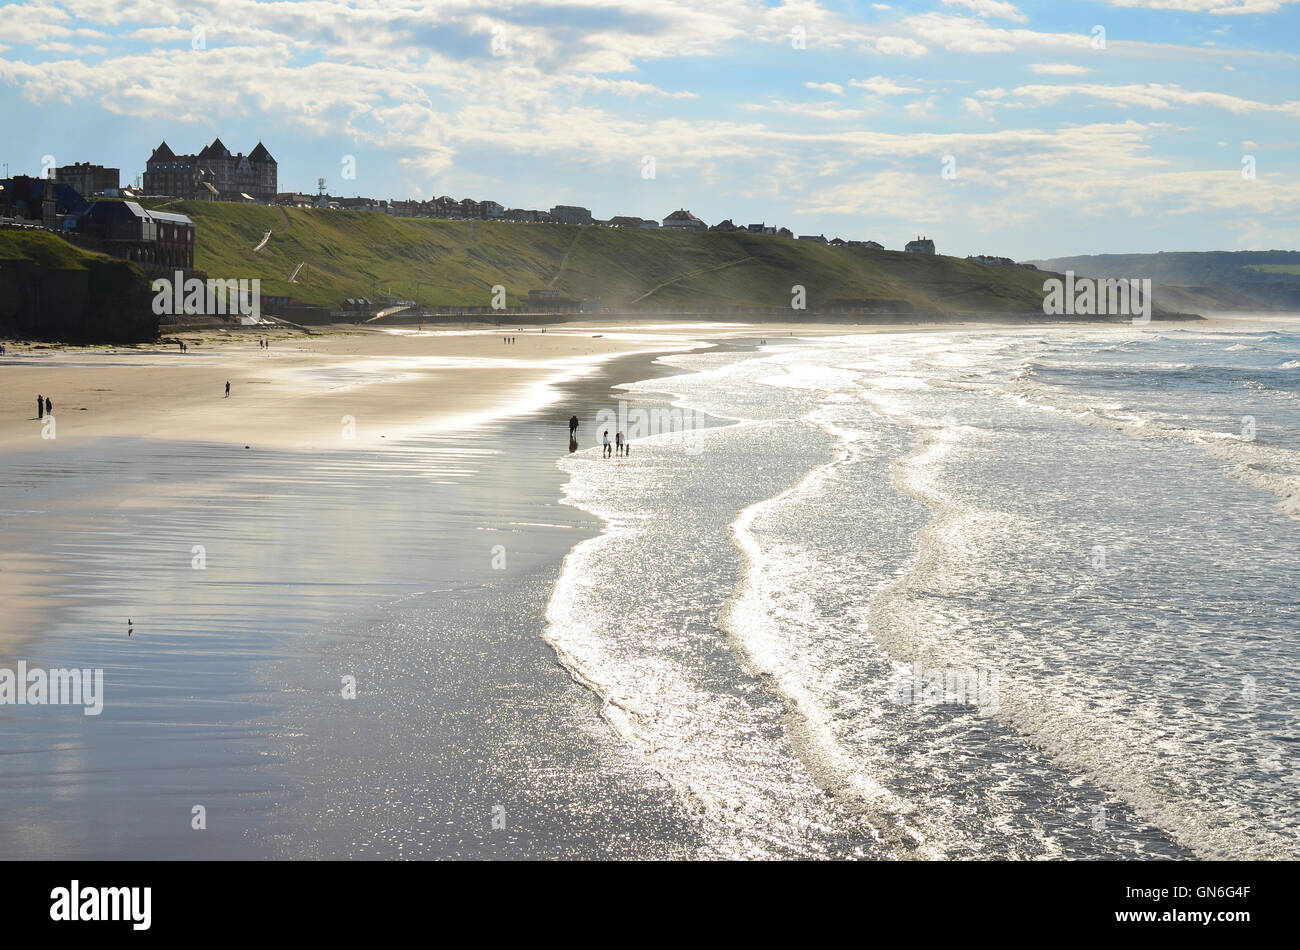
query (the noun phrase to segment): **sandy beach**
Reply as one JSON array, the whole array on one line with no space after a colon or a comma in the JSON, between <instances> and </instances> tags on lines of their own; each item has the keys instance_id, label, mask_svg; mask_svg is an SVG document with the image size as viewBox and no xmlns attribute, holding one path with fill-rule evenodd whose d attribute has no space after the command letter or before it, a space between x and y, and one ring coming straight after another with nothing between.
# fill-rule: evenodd
<instances>
[{"instance_id":1,"label":"sandy beach","mask_svg":"<svg viewBox=\"0 0 1300 950\"><path fill-rule=\"evenodd\" d=\"M557 383L592 376L609 360L627 356L684 352L721 341L840 336L846 333L943 332L994 324L904 325L646 322L639 324L593 320L511 330L483 326L440 329L335 327L309 334L278 329L261 334L248 330L184 332L157 344L126 347L83 347L11 342L0 362L0 451L58 453L59 464L76 468L78 455L98 440L113 440L121 452L130 440L223 444L241 450L309 453L372 451L429 433L469 428L541 409L557 399ZM0 593L18 631L35 629L52 603L47 586L53 571L35 569L33 557L0 539ZM91 493L61 500L61 511L77 505L127 510L133 507L184 505L194 490L192 469L145 483L107 477L96 482ZM34 402L38 393L53 401L54 427L39 420ZM189 352L181 353L176 340L185 340ZM557 406L557 423L569 414Z\"/></svg>"},{"instance_id":2,"label":"sandy beach","mask_svg":"<svg viewBox=\"0 0 1300 950\"><path fill-rule=\"evenodd\" d=\"M1001 800L998 781L951 827L926 827L852 790L888 784L906 802L915 763L884 764L870 781L843 772L839 743L872 770L880 752L853 732L809 734L802 721L852 724L860 699L890 681L847 608L870 584L906 575L925 513L897 483L914 448L967 412L994 414L954 438L1060 418L1045 451L1065 451L1088 482L1096 450L1059 411L1042 417L1014 392L1018 355L1053 346L1049 329L587 323L521 331L506 345L497 329L282 335L265 351L246 335L187 334L190 348L37 348L13 344L0 366L0 584L6 615L0 665L104 670L103 715L68 707L0 707L0 747L12 753L0 782L0 851L22 857L177 858L899 856L923 839L953 855L979 855L988 813L1015 815L996 854L1092 853L1106 844L1062 814L1043 837L1037 810ZM709 377L710 366L742 378L687 402L725 400L703 422L718 429L694 449L647 437L630 457L601 461L595 419L622 403L657 413ZM821 485L827 499L763 528L790 531L779 550L825 538L831 550L768 562L744 512L779 511ZM1181 853L1128 804L1110 802L1132 845L1153 856ZM1066 796L1072 777L1028 753L1023 766L1050 798ZM1127 346L1142 330L1073 330L1078 347ZM1006 365L976 382L954 338ZM57 437L45 440L30 402L39 391L54 399ZM831 576L762 577L762 570L837 565ZM1108 802L1106 790L1088 784L1067 795L1087 810ZM1021 741L1001 724L990 768ZM769 668L766 652L807 634L807 643ZM1042 453L1009 447L1011 474ZM934 782L951 773L941 728ZM940 400L911 423L905 400ZM189 827L196 804L211 817L203 836ZM819 666L827 630L846 639ZM899 737L928 728L902 710ZM566 419L584 420L571 455ZM1098 429L1109 453L1128 437ZM857 678L832 695L841 667ZM1255 518L1260 533L1280 531L1273 519ZM780 637L749 642L772 622ZM815 711L848 703L843 719ZM1210 483L1196 466L1186 484ZM1191 464L1175 451L1161 465ZM872 705L894 718L886 696Z\"/></svg>"},{"instance_id":3,"label":"sandy beach","mask_svg":"<svg viewBox=\"0 0 1300 950\"><path fill-rule=\"evenodd\" d=\"M548 383L592 372L603 360L636 352L666 352L689 347L682 334L616 333L559 328L512 333L516 343L504 344L500 332L339 331L314 335L273 333L265 350L253 334L183 333L190 350L183 354L175 344L126 348L47 348L11 346L0 388L0 444L12 447L34 446L42 439L33 401L38 392L53 399L60 448L95 437L134 437L222 442L301 450L366 447L429 427L464 426L539 405Z\"/></svg>"},{"instance_id":4,"label":"sandy beach","mask_svg":"<svg viewBox=\"0 0 1300 950\"><path fill-rule=\"evenodd\" d=\"M0 360L0 447L68 449L89 438L126 437L216 442L301 451L368 448L423 431L468 426L543 406L551 383L592 373L604 361L627 354L682 352L715 340L834 336L847 333L942 332L988 325L975 322L938 325L647 322L637 325L591 320L543 327L418 330L414 328L365 329L338 327L311 334L275 330L267 334L268 349L258 347L259 334L247 330L186 332L166 339L187 341L189 351L183 354L175 342L127 347L85 347L8 343L8 355ZM56 422L53 445L43 438L34 403L37 393L52 399Z\"/></svg>"}]
</instances>

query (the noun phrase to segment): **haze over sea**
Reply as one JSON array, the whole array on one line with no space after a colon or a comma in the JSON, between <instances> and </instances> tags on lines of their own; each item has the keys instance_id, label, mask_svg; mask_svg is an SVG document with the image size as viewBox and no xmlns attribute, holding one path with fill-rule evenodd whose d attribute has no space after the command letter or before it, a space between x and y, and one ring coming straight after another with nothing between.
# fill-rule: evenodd
<instances>
[{"instance_id":1,"label":"haze over sea","mask_svg":"<svg viewBox=\"0 0 1300 950\"><path fill-rule=\"evenodd\" d=\"M35 665L105 668L105 713L0 711L0 846L11 856L171 857L824 856L976 858L1299 857L1300 606L1294 586L1300 497L1300 316L1141 326L966 327L747 340L659 358L625 357L601 376L555 384L556 399L537 413L352 454L237 451L208 443L108 439L72 464L38 451L8 453L0 482L0 522L54 586L49 623L4 652ZM630 456L602 460L589 421L622 401L644 409L691 408L708 427L636 438ZM127 488L184 478L184 505L122 503ZM562 446L570 405L585 420L577 453ZM130 642L104 619L125 608L140 626ZM206 540L208 571L189 571L189 545ZM206 805L210 830L190 830L193 805ZM357 700L339 698L342 674L356 676ZM509 555L508 570L489 566L496 544Z\"/></svg>"}]
</instances>

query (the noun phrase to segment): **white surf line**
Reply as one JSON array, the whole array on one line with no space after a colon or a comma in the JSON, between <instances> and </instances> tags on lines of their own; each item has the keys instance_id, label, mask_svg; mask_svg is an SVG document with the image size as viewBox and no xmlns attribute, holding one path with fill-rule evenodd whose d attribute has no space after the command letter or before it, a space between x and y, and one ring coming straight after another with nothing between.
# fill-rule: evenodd
<instances>
[{"instance_id":1,"label":"white surf line","mask_svg":"<svg viewBox=\"0 0 1300 950\"><path fill-rule=\"evenodd\" d=\"M795 487L743 509L728 529L742 560L741 582L719 613L718 622L742 668L764 685L785 705L792 718L786 733L813 780L851 812L865 818L878 840L892 847L899 857L942 858L919 831L901 818L907 809L903 802L869 776L838 746L815 702L787 672L765 669L744 638L738 604L758 602L756 598L748 600L740 593L754 591L758 585L756 552L761 551L748 528L755 516L769 504L779 504L829 468L842 463L848 452L845 448L843 455L809 471ZM701 430L700 435L735 426L767 426L788 424L789 420L760 420L717 415L716 410L696 406L682 393L656 385L653 389L637 389L670 397L671 406L721 419L732 419L732 423ZM634 711L615 703L606 718L620 734L633 729ZM599 689L588 672L577 673L564 662L562 651L548 636L544 635L573 677L608 702L606 691ZM682 787L670 770L655 768L675 787ZM749 360L773 361L775 357L757 350ZM653 754L653 747L642 737L632 736L637 743ZM686 785L689 796L699 801L699 792ZM674 376L651 382L669 384ZM609 522L598 514L605 523L601 535L608 532ZM548 634L551 607L548 603Z\"/></svg>"},{"instance_id":2,"label":"white surf line","mask_svg":"<svg viewBox=\"0 0 1300 950\"><path fill-rule=\"evenodd\" d=\"M1244 855L1239 848L1258 829L1237 812L1220 824L1209 824L1191 802L1174 800L1145 781L1132 764L1147 758L1152 738L1133 728L1128 721L1109 716L1098 718L1098 711L1057 691L1042 689L1002 671L999 708L992 718L1005 724L1068 773L1080 775L1123 800L1137 816L1173 837L1181 847L1200 858L1226 859L1296 857L1294 845L1264 852L1257 846ZM887 651L919 656L931 648L907 634L896 636L878 616L894 612L889 603L896 600L905 608L910 587L919 584L931 565L943 562L947 555L943 540L960 519L978 510L944 495L929 476L938 460L957 443L942 429L908 413L893 414L923 431L916 450L895 462L894 481L898 490L925 504L934 515L918 536L920 551L909 570L871 600L870 633ZM985 657L962 656L959 661L966 666L992 666ZM945 666L951 657L930 657L936 666ZM921 477L908 479L910 471Z\"/></svg>"},{"instance_id":3,"label":"white surf line","mask_svg":"<svg viewBox=\"0 0 1300 950\"><path fill-rule=\"evenodd\" d=\"M740 663L782 700L794 719L787 731L795 748L817 783L845 806L866 818L881 839L903 857L938 859L945 857L907 817L912 808L872 777L836 740L825 711L794 674L761 656L758 642L746 632L763 624L761 547L750 528L757 517L802 492L812 483L850 458L847 442L822 424L813 423L839 439L836 457L808 471L798 483L776 495L743 509L729 527L729 533L743 560L742 580L718 618Z\"/></svg>"}]
</instances>

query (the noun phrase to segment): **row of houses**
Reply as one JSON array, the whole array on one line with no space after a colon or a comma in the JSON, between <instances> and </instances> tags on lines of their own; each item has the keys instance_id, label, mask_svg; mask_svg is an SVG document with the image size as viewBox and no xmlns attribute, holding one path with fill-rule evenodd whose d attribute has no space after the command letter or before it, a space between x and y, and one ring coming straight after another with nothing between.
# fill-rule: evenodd
<instances>
[{"instance_id":1,"label":"row of houses","mask_svg":"<svg viewBox=\"0 0 1300 950\"><path fill-rule=\"evenodd\" d=\"M37 227L56 233L77 245L143 264L160 267L188 269L193 267L195 240L195 223L186 215L160 211L148 211L132 200L108 198L89 200L70 185L60 183L54 178L16 177L0 180L0 227Z\"/></svg>"},{"instance_id":2,"label":"row of houses","mask_svg":"<svg viewBox=\"0 0 1300 950\"><path fill-rule=\"evenodd\" d=\"M260 140L249 154L231 152L218 137L195 154L176 154L164 140L150 154L143 177L142 194L191 200L252 202L285 206L374 211L404 217L591 225L643 229L741 231L791 238L796 237L789 229L760 223L741 226L728 219L711 226L683 207L658 220L620 214L598 221L587 207L557 204L548 210L508 208L493 200L457 199L445 195L425 200L401 200L326 195L323 178L318 194L278 191L278 164ZM85 163L57 168L54 180L76 189L80 194L136 198L137 193L119 188L119 170ZM798 239L836 246L883 249L879 242L847 240L816 235L800 235ZM920 238L907 244L905 251L934 254L933 242Z\"/></svg>"},{"instance_id":3,"label":"row of houses","mask_svg":"<svg viewBox=\"0 0 1300 950\"><path fill-rule=\"evenodd\" d=\"M291 207L373 211L401 217L421 217L456 220L488 220L533 223L556 223L636 229L700 230L731 232L740 231L792 238L796 236L789 229L755 222L741 227L728 219L711 226L684 208L672 212L660 221L633 216L617 215L605 220L596 219L590 210L580 206L556 205L548 211L513 208L509 209L492 200L456 199L446 196L425 200L388 200L363 197L337 197L326 194L282 193L276 197L277 204ZM860 241L804 235L798 238L838 246L884 249L882 245L874 241Z\"/></svg>"}]
</instances>

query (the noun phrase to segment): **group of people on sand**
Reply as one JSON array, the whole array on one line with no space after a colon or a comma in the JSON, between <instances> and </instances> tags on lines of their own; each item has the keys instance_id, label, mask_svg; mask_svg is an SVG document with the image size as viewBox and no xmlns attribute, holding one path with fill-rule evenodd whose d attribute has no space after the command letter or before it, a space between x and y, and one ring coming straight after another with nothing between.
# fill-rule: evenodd
<instances>
[{"instance_id":1,"label":"group of people on sand","mask_svg":"<svg viewBox=\"0 0 1300 950\"><path fill-rule=\"evenodd\" d=\"M616 433L615 442L611 443L609 431L605 429L602 436L602 458L607 458L614 454L625 457L630 457L630 442L621 431ZM579 426L579 418L575 415L569 419L570 448L571 452L576 450L576 432Z\"/></svg>"},{"instance_id":2,"label":"group of people on sand","mask_svg":"<svg viewBox=\"0 0 1300 950\"><path fill-rule=\"evenodd\" d=\"M52 416L52 402L49 397L38 394L37 397L38 419L43 419L46 414Z\"/></svg>"},{"instance_id":3,"label":"group of people on sand","mask_svg":"<svg viewBox=\"0 0 1300 950\"><path fill-rule=\"evenodd\" d=\"M259 338L259 348L265 349L269 349L269 341L265 338Z\"/></svg>"},{"instance_id":4,"label":"group of people on sand","mask_svg":"<svg viewBox=\"0 0 1300 950\"><path fill-rule=\"evenodd\" d=\"M515 337L510 336L508 337L503 337L503 343L507 344L511 344L515 343Z\"/></svg>"},{"instance_id":5,"label":"group of people on sand","mask_svg":"<svg viewBox=\"0 0 1300 950\"><path fill-rule=\"evenodd\" d=\"M630 441L626 440L624 435L621 431L616 433L615 440L615 450L617 455L622 456L630 456ZM611 444L608 429L603 432L603 458L611 457Z\"/></svg>"},{"instance_id":6,"label":"group of people on sand","mask_svg":"<svg viewBox=\"0 0 1300 950\"><path fill-rule=\"evenodd\" d=\"M187 344L183 341L178 341L178 346L181 353L186 353L188 349Z\"/></svg>"}]
</instances>

